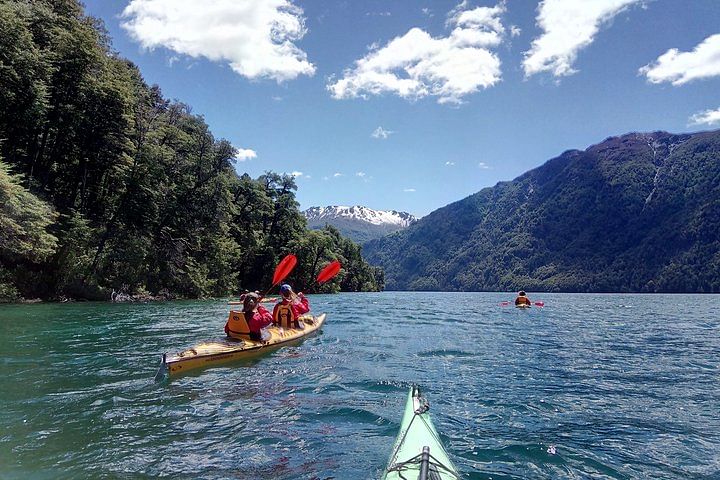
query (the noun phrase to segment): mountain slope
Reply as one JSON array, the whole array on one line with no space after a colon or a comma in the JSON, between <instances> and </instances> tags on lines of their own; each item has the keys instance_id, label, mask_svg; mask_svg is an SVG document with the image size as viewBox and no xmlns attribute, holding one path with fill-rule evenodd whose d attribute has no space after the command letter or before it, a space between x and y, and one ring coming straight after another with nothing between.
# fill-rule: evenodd
<instances>
[{"instance_id":1,"label":"mountain slope","mask_svg":"<svg viewBox=\"0 0 720 480\"><path fill-rule=\"evenodd\" d=\"M417 220L414 216L405 212L375 210L361 206L330 206L326 207L313 207L303 212L307 220L309 229L321 229L328 225L334 226L344 235L359 243L363 243L372 239L378 238L405 228Z\"/></svg>"},{"instance_id":2,"label":"mountain slope","mask_svg":"<svg viewBox=\"0 0 720 480\"><path fill-rule=\"evenodd\" d=\"M612 137L583 151L568 151L510 182L503 182L433 212L406 230L364 245L364 254L369 261L385 268L387 289L492 291L524 289L546 291L720 292L720 131L693 134L677 135L661 132Z\"/></svg>"}]
</instances>

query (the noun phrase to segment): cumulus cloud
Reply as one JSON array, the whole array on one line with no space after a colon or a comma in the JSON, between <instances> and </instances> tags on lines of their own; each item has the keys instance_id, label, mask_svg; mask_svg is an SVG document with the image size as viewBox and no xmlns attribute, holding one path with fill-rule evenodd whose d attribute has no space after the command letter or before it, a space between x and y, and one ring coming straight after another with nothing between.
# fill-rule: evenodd
<instances>
[{"instance_id":1,"label":"cumulus cloud","mask_svg":"<svg viewBox=\"0 0 720 480\"><path fill-rule=\"evenodd\" d=\"M409 193L416 192L416 189L414 188L406 188L402 190L404 191L403 192Z\"/></svg>"},{"instance_id":2,"label":"cumulus cloud","mask_svg":"<svg viewBox=\"0 0 720 480\"><path fill-rule=\"evenodd\" d=\"M303 172L299 171L294 171L289 174L289 175L295 178L298 178L303 176Z\"/></svg>"},{"instance_id":3,"label":"cumulus cloud","mask_svg":"<svg viewBox=\"0 0 720 480\"><path fill-rule=\"evenodd\" d=\"M698 44L692 52L680 52L676 49L671 49L659 57L656 61L641 68L638 73L646 76L649 82L656 84L666 82L670 82L677 87L694 80L720 76L720 34L714 34Z\"/></svg>"},{"instance_id":4,"label":"cumulus cloud","mask_svg":"<svg viewBox=\"0 0 720 480\"><path fill-rule=\"evenodd\" d=\"M358 172L357 171L355 175L361 178L362 178L366 176L366 173L361 171Z\"/></svg>"},{"instance_id":5,"label":"cumulus cloud","mask_svg":"<svg viewBox=\"0 0 720 480\"><path fill-rule=\"evenodd\" d=\"M450 161L446 161L445 164L447 166L454 166L455 164L455 162Z\"/></svg>"},{"instance_id":6,"label":"cumulus cloud","mask_svg":"<svg viewBox=\"0 0 720 480\"><path fill-rule=\"evenodd\" d=\"M237 152L235 156L235 159L241 162L252 159L256 158L257 154L254 150L250 149L236 148Z\"/></svg>"},{"instance_id":7,"label":"cumulus cloud","mask_svg":"<svg viewBox=\"0 0 720 480\"><path fill-rule=\"evenodd\" d=\"M373 131L371 135L373 138L380 139L386 139L392 134L396 132L394 132L389 130L385 130L382 126L379 126Z\"/></svg>"},{"instance_id":8,"label":"cumulus cloud","mask_svg":"<svg viewBox=\"0 0 720 480\"><path fill-rule=\"evenodd\" d=\"M577 72L573 67L579 52L593 42L600 29L617 15L632 5L645 3L646 0L599 0L587 1L565 0L543 0L538 7L536 22L544 33L532 41L531 48L525 54L523 65L526 78L541 72L550 72L556 77L567 76Z\"/></svg>"},{"instance_id":9,"label":"cumulus cloud","mask_svg":"<svg viewBox=\"0 0 720 480\"><path fill-rule=\"evenodd\" d=\"M490 169L490 166L488 165L484 162L479 162L478 167L481 169Z\"/></svg>"},{"instance_id":10,"label":"cumulus cloud","mask_svg":"<svg viewBox=\"0 0 720 480\"><path fill-rule=\"evenodd\" d=\"M413 28L403 35L392 39L384 47L370 51L366 56L356 61L354 67L344 71L343 77L327 86L333 97L337 99L357 98L389 93L412 100L430 96L438 97L438 103L461 103L464 96L492 86L501 80L500 59L490 49L499 46L504 39L505 31L500 18L505 11L504 3L491 7L480 7L468 10L463 2L459 7L449 13L447 25L452 30L448 37L435 38L420 28Z\"/></svg>"},{"instance_id":11,"label":"cumulus cloud","mask_svg":"<svg viewBox=\"0 0 720 480\"><path fill-rule=\"evenodd\" d=\"M270 78L280 82L293 79L300 75L313 75L316 67L306 59L308 55L294 44L306 34L303 11L289 0L207 0L200 2L193 0L132 0L123 12L123 28L145 48L163 47L194 58L204 57L214 61L227 61L235 72L250 79Z\"/></svg>"},{"instance_id":12,"label":"cumulus cloud","mask_svg":"<svg viewBox=\"0 0 720 480\"><path fill-rule=\"evenodd\" d=\"M333 177L336 178L344 176L344 174L337 172L333 174Z\"/></svg>"},{"instance_id":13,"label":"cumulus cloud","mask_svg":"<svg viewBox=\"0 0 720 480\"><path fill-rule=\"evenodd\" d=\"M690 117L689 122L690 125L711 125L720 124L720 108L714 110L708 110L701 112L695 114Z\"/></svg>"}]
</instances>

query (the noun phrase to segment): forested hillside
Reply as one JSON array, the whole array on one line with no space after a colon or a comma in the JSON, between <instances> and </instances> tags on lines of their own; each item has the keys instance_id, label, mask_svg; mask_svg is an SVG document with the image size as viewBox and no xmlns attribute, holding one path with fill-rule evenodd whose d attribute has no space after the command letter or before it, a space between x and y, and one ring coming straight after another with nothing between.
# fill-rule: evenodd
<instances>
[{"instance_id":1,"label":"forested hillside","mask_svg":"<svg viewBox=\"0 0 720 480\"><path fill-rule=\"evenodd\" d=\"M382 289L382 272L363 261L358 245L340 236L336 230L308 231L295 199L296 186L292 177L269 172L256 179L237 174L234 167L235 148L225 140L215 138L201 116L193 114L189 106L165 99L157 86L148 86L135 66L115 54L100 22L86 15L77 0L4 1L0 2L0 300L13 300L20 297L108 299L112 290L190 297L229 295L243 289L266 289L278 260L291 251L300 261L290 278L297 290L316 291L313 278L326 262L337 257L345 266L340 275L323 287L325 291Z\"/></svg>"},{"instance_id":2,"label":"forested hillside","mask_svg":"<svg viewBox=\"0 0 720 480\"><path fill-rule=\"evenodd\" d=\"M364 252L370 262L385 268L387 289L491 291L519 290L573 292L720 292L720 131L675 136L667 133L633 134L611 138L584 151L569 151L510 182L504 182L433 212L408 229L365 245Z\"/></svg>"}]
</instances>

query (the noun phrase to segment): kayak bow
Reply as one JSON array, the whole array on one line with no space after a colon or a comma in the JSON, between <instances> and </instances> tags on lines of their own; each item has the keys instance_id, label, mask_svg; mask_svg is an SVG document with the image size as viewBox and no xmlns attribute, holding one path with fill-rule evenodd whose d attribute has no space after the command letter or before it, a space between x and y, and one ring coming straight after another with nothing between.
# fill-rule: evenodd
<instances>
[{"instance_id":1,"label":"kayak bow","mask_svg":"<svg viewBox=\"0 0 720 480\"><path fill-rule=\"evenodd\" d=\"M399 433L382 480L390 480L412 479L425 480L459 480L461 477L449 458L432 423L428 412L430 404L421 395L419 387L413 385L409 392Z\"/></svg>"},{"instance_id":2,"label":"kayak bow","mask_svg":"<svg viewBox=\"0 0 720 480\"><path fill-rule=\"evenodd\" d=\"M171 377L195 369L213 366L239 360L251 358L282 347L296 343L318 331L324 322L326 317L324 313L315 317L301 317L304 323L304 329L286 329L276 326L271 326L266 329L269 335L265 340L257 341L248 339L238 340L225 339L208 341L203 342L189 349L173 354L163 354L161 364L155 379L160 380L167 376Z\"/></svg>"}]
</instances>

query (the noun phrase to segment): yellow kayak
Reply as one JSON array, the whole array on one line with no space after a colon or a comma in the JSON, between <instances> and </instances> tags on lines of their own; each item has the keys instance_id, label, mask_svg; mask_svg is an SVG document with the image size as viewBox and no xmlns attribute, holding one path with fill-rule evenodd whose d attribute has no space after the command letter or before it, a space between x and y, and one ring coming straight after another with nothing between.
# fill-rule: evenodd
<instances>
[{"instance_id":1,"label":"yellow kayak","mask_svg":"<svg viewBox=\"0 0 720 480\"><path fill-rule=\"evenodd\" d=\"M290 344L296 343L318 331L326 319L326 313L314 317L310 316L300 317L304 324L304 328L300 329L295 328L285 329L275 326L271 326L265 329L267 333L264 340L254 340L246 339L240 340L226 339L206 341L186 350L173 354L163 354L161 366L155 378L159 380L166 376L175 376L195 369L209 367L243 359L251 358Z\"/></svg>"}]
</instances>

